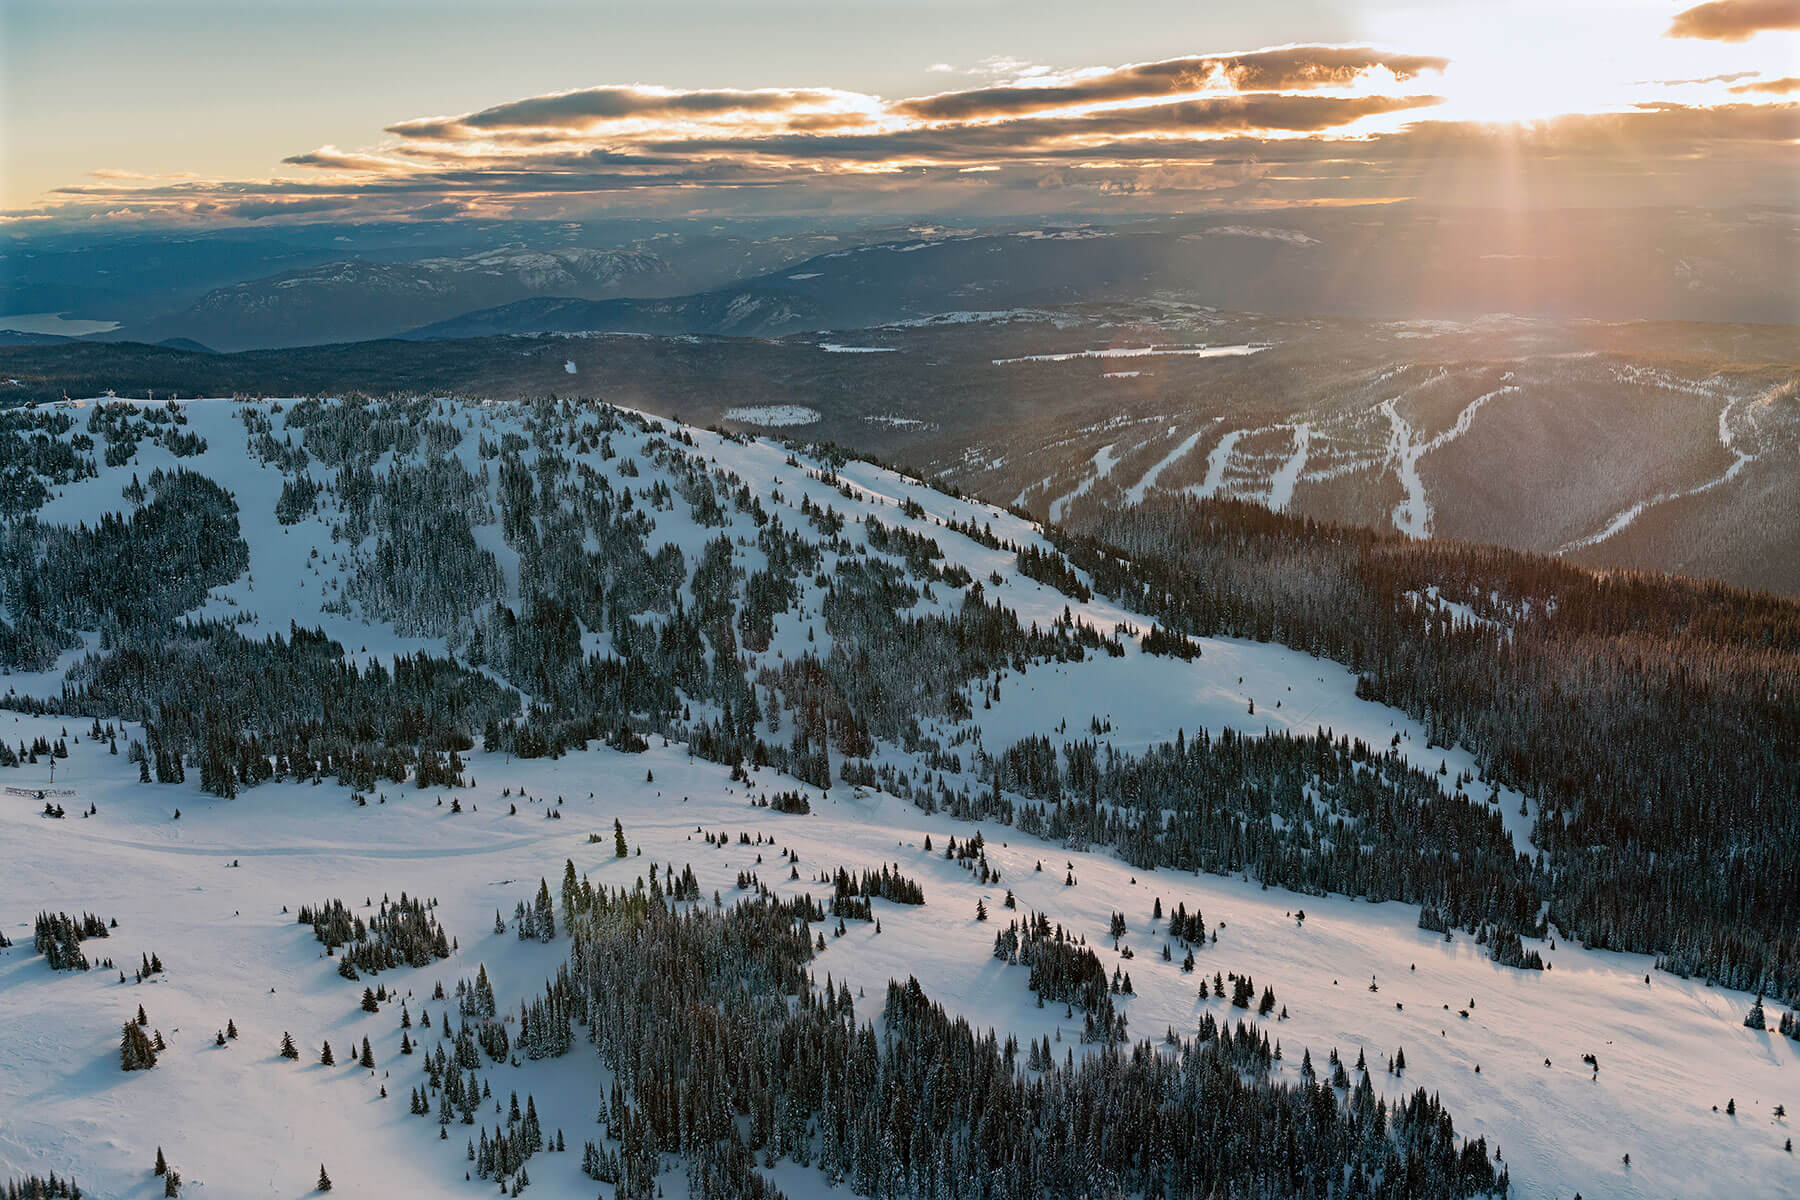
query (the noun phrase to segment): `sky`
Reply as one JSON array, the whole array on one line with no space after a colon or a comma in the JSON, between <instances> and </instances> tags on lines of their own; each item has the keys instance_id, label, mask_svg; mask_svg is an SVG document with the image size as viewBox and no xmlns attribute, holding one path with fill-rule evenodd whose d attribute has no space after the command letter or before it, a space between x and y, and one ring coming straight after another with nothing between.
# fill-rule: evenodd
<instances>
[{"instance_id":1,"label":"sky","mask_svg":"<svg viewBox=\"0 0 1800 1200\"><path fill-rule=\"evenodd\" d=\"M1113 0L657 0L653 3L436 0L0 0L0 223L17 232L43 228L466 216L569 219L607 215L1138 212L1403 200L1526 207L1673 204L1800 206L1800 0L1432 0L1263 0L1248 4Z\"/></svg>"}]
</instances>

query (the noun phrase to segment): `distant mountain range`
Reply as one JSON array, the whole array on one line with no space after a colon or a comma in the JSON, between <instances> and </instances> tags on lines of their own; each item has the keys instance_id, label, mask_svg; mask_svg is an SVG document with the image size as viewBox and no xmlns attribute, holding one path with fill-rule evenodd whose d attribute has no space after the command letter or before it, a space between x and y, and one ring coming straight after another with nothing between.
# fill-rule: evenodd
<instances>
[{"instance_id":1,"label":"distant mountain range","mask_svg":"<svg viewBox=\"0 0 1800 1200\"><path fill-rule=\"evenodd\" d=\"M514 245L453 257L431 257L408 262L342 261L313 266L214 289L185 310L124 330L135 340L159 341L178 335L226 350L252 346L318 344L390 336L420 324L485 306L548 293L595 297L633 290L652 291L673 275L667 261L643 251L575 248L543 250Z\"/></svg>"},{"instance_id":2,"label":"distant mountain range","mask_svg":"<svg viewBox=\"0 0 1800 1200\"><path fill-rule=\"evenodd\" d=\"M1037 227L944 221L873 227L676 224L666 228L549 224L288 231L278 239L140 238L98 251L19 238L0 246L0 313L62 313L121 325L90 340L162 343L177 337L224 352L403 336L434 339L539 332L622 332L772 336L803 331L858 328L950 314L1151 300L1270 315L1465 320L1494 312L1549 319L1800 322L1800 227L1792 213L1763 210L1567 210L1519 214L1392 205L1203 215Z\"/></svg>"},{"instance_id":3,"label":"distant mountain range","mask_svg":"<svg viewBox=\"0 0 1800 1200\"><path fill-rule=\"evenodd\" d=\"M1553 212L1512 224L1480 211L1428 213L1356 209L1286 212L1268 218L1218 217L1112 229L1096 227L917 237L839 249L767 273L681 297L589 299L538 296L425 325L410 336L447 338L540 332L613 331L771 336L805 330L857 328L954 312L996 312L1024 307L1161 298L1236 311L1291 315L1464 319L1494 312L1558 319L1756 321L1800 320L1792 279L1800 264L1800 239L1791 220L1667 212Z\"/></svg>"}]
</instances>

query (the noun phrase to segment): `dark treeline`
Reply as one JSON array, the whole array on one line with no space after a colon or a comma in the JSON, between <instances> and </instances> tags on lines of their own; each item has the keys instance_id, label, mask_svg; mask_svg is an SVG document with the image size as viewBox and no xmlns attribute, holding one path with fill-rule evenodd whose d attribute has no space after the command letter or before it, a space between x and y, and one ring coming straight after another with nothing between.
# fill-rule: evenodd
<instances>
[{"instance_id":1,"label":"dark treeline","mask_svg":"<svg viewBox=\"0 0 1800 1200\"><path fill-rule=\"evenodd\" d=\"M80 1200L87 1195L72 1178L60 1178L52 1173L47 1176L31 1176L7 1181L0 1193L0 1200Z\"/></svg>"},{"instance_id":2,"label":"dark treeline","mask_svg":"<svg viewBox=\"0 0 1800 1200\"><path fill-rule=\"evenodd\" d=\"M1545 933L1538 915L1549 883L1533 859L1516 851L1498 811L1437 777L1409 766L1397 753L1320 731L1308 737L1277 733L1254 738L1227 729L1214 738L1203 731L1131 755L1086 740L1055 746L1047 736L1030 737L980 764L988 785L948 806L959 819L1008 821L1026 832L1079 845L1111 845L1133 866L1247 875L1261 882L1308 894L1333 893L1422 904L1443 929L1496 925L1513 936Z\"/></svg>"},{"instance_id":3,"label":"dark treeline","mask_svg":"<svg viewBox=\"0 0 1800 1200\"><path fill-rule=\"evenodd\" d=\"M140 721L146 725L146 744L130 748L144 778L177 783L193 765L207 790L225 796L268 779L335 778L358 789L371 789L380 781L454 784L461 768L458 752L472 748L476 730L518 712L518 696L503 685L448 658L419 653L360 666L322 632L293 629L287 638L247 639L220 622L183 622L155 637L134 638L107 654L91 655L72 667L60 698L42 702L12 696L7 703L23 711L67 712Z\"/></svg>"},{"instance_id":4,"label":"dark treeline","mask_svg":"<svg viewBox=\"0 0 1800 1200\"><path fill-rule=\"evenodd\" d=\"M1659 953L1667 968L1800 1001L1800 805L1800 603L1710 583L1636 574L1598 574L1549 558L1495 548L1402 537L1289 517L1243 502L1172 498L1101 516L1058 545L1103 593L1184 633L1233 635L1280 643L1346 663L1361 674L1360 696L1392 704L1424 723L1434 743L1467 745L1490 777L1541 801L1533 840L1548 853L1549 919L1597 947ZM1432 588L1487 620L1464 622L1423 599Z\"/></svg>"},{"instance_id":5,"label":"dark treeline","mask_svg":"<svg viewBox=\"0 0 1800 1200\"><path fill-rule=\"evenodd\" d=\"M700 905L680 913L639 893L601 893L575 920L569 971L582 998L573 1005L617 1080L602 1117L621 1150L589 1157L619 1181L621 1197L651 1197L657 1154L684 1154L696 1196L773 1196L753 1167L786 1156L865 1196L1016 1197L1141 1195L1147 1197L1419 1197L1503 1194L1508 1183L1482 1142L1458 1140L1449 1115L1423 1091L1392 1107L1375 1095L1366 1073L1355 1087L1274 1080L1266 1036L1204 1022L1198 1039L1108 1048L1029 1071L1016 1062L1017 1045L951 1017L913 982L890 984L882 1022L857 1024L848 987L814 989L809 973L811 903L759 896L718 913Z\"/></svg>"}]
</instances>

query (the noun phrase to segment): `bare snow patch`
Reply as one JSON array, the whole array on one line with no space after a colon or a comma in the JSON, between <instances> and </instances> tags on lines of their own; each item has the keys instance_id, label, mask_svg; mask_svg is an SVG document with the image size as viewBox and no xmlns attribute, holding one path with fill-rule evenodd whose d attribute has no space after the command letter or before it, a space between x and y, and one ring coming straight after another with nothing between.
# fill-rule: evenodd
<instances>
[{"instance_id":1,"label":"bare snow patch","mask_svg":"<svg viewBox=\"0 0 1800 1200\"><path fill-rule=\"evenodd\" d=\"M1195 234L1183 235L1182 240L1200 240L1211 237L1234 237L1276 241L1294 245L1320 245L1319 240L1299 230L1289 228L1234 225L1225 225L1211 228Z\"/></svg>"},{"instance_id":2,"label":"bare snow patch","mask_svg":"<svg viewBox=\"0 0 1800 1200\"><path fill-rule=\"evenodd\" d=\"M1124 358L1150 356L1185 356L1205 358L1243 356L1253 354L1269 348L1269 344L1236 344L1200 347L1155 346L1126 348L1102 348L1060 353L1032 355L992 360L993 365L1005 365L1029 362L1054 362L1090 358Z\"/></svg>"}]
</instances>

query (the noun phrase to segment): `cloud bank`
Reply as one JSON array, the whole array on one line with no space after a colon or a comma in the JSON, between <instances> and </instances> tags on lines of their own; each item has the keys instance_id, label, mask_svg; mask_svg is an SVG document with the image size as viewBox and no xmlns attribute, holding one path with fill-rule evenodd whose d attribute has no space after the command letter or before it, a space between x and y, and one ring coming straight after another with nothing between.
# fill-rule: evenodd
<instances>
[{"instance_id":1,"label":"cloud bank","mask_svg":"<svg viewBox=\"0 0 1800 1200\"><path fill-rule=\"evenodd\" d=\"M1677 14L1668 31L1669 36L1732 42L1744 41L1761 32L1800 29L1800 0L1712 0Z\"/></svg>"},{"instance_id":2,"label":"cloud bank","mask_svg":"<svg viewBox=\"0 0 1800 1200\"><path fill-rule=\"evenodd\" d=\"M1342 46L1287 46L1051 73L1036 67L1003 81L897 100L835 88L682 89L643 84L613 84L514 99L475 111L394 121L378 145L348 150L328 145L284 157L285 174L251 181L103 176L60 189L32 216L181 221L464 216L572 218L600 213L922 212L1174 211L1192 205L1254 206L1415 198L1442 202L1562 204L1750 202L1791 180L1800 128L1800 104L1747 99L1790 94L1791 79L1732 87L1742 101L1708 106L1664 100L1528 124L1478 124L1433 116L1443 99L1432 86L1451 64L1443 57ZM1719 85L1741 74L1661 83ZM1728 0L1724 7L1768 9L1762 0Z\"/></svg>"}]
</instances>

